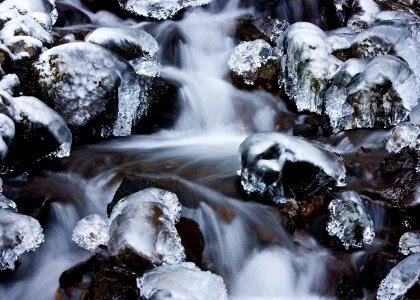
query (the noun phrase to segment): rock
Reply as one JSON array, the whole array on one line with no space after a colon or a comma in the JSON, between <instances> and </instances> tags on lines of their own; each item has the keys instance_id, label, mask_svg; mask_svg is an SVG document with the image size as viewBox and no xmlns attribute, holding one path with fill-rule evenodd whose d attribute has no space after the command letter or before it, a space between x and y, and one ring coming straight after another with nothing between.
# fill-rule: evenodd
<instances>
[{"instance_id":1,"label":"rock","mask_svg":"<svg viewBox=\"0 0 420 300\"><path fill-rule=\"evenodd\" d=\"M381 282L398 263L398 254L387 251L384 249L380 249L378 252L370 253L364 256L361 265L359 273L360 277L360 283L365 287L372 289L377 289L377 288Z\"/></svg>"},{"instance_id":2,"label":"rock","mask_svg":"<svg viewBox=\"0 0 420 300\"><path fill-rule=\"evenodd\" d=\"M402 235L399 241L399 252L403 254L404 255L409 255L411 254L420 252L420 231L410 231L412 232L407 232Z\"/></svg>"},{"instance_id":3,"label":"rock","mask_svg":"<svg viewBox=\"0 0 420 300\"><path fill-rule=\"evenodd\" d=\"M17 212L17 206L15 202L7 198L2 194L0 194L0 210L9 210L15 212Z\"/></svg>"},{"instance_id":4,"label":"rock","mask_svg":"<svg viewBox=\"0 0 420 300\"><path fill-rule=\"evenodd\" d=\"M337 14L342 24L343 25L347 24L347 26L352 28L358 32L359 32L369 27L373 22L375 17L380 11L380 7L376 4L374 0L334 0Z\"/></svg>"},{"instance_id":5,"label":"rock","mask_svg":"<svg viewBox=\"0 0 420 300\"><path fill-rule=\"evenodd\" d=\"M342 27L344 28L340 28L326 32L327 38L328 43L331 45L333 52L334 50L334 55L338 56L336 54L339 50L343 50L351 48L351 46L354 40L356 34L354 30L348 27ZM341 60L345 60L348 58L345 58Z\"/></svg>"},{"instance_id":6,"label":"rock","mask_svg":"<svg viewBox=\"0 0 420 300\"><path fill-rule=\"evenodd\" d=\"M269 17L261 18L254 18L250 17L239 20L236 26L236 35L240 40L247 41L253 41L259 39L264 40L269 43L273 46L275 46L278 39L284 31L289 25L289 23L285 21Z\"/></svg>"},{"instance_id":7,"label":"rock","mask_svg":"<svg viewBox=\"0 0 420 300\"><path fill-rule=\"evenodd\" d=\"M109 223L108 219L96 214L92 214L78 221L76 226L73 231L72 240L79 246L85 249L90 251L94 251L100 245L108 245L109 237Z\"/></svg>"},{"instance_id":8,"label":"rock","mask_svg":"<svg viewBox=\"0 0 420 300\"><path fill-rule=\"evenodd\" d=\"M0 159L3 160L7 157L9 151L9 147L11 146L15 133L16 130L15 125L12 119L8 116L4 114L0 114L0 137L1 135L0 142Z\"/></svg>"},{"instance_id":9,"label":"rock","mask_svg":"<svg viewBox=\"0 0 420 300\"><path fill-rule=\"evenodd\" d=\"M17 56L18 60L24 59L28 59L32 60L39 56L42 52L43 46L42 42L35 38L28 36L16 36L7 40L5 44L10 50L14 54Z\"/></svg>"},{"instance_id":10,"label":"rock","mask_svg":"<svg viewBox=\"0 0 420 300\"><path fill-rule=\"evenodd\" d=\"M129 135L138 118L143 115L147 108L147 100L142 93L139 79L133 68L125 61L102 47L88 43L77 42L61 45L44 52L33 66L36 73L38 87L44 97L51 105L64 119L68 124L83 134L99 135L103 137L112 135L117 136L124 136Z\"/></svg>"},{"instance_id":11,"label":"rock","mask_svg":"<svg viewBox=\"0 0 420 300\"><path fill-rule=\"evenodd\" d=\"M46 30L33 18L30 16L26 15L24 16L20 16L9 21L3 27L0 32L0 39L3 43L7 43L8 40L16 36L29 36L34 38L38 40L44 44L42 45L51 45L53 41L51 34Z\"/></svg>"},{"instance_id":12,"label":"rock","mask_svg":"<svg viewBox=\"0 0 420 300\"><path fill-rule=\"evenodd\" d=\"M346 174L343 159L337 154L318 144L299 138L280 133L258 133L250 136L241 144L239 149L241 160L241 168L240 173L242 186L247 193L255 193L266 196L273 201L279 204L287 202L287 198L294 197L301 199L308 199L327 187L335 185L340 186L345 185Z\"/></svg>"},{"instance_id":13,"label":"rock","mask_svg":"<svg viewBox=\"0 0 420 300\"><path fill-rule=\"evenodd\" d=\"M375 236L375 233L373 227L373 223L370 217L367 213L361 200L359 195L355 192L351 191L347 191L340 194L337 199L332 200L328 206L329 214L329 220L327 226L327 230L329 235L338 237L346 249L351 247L360 248L367 244L371 244Z\"/></svg>"},{"instance_id":14,"label":"rock","mask_svg":"<svg viewBox=\"0 0 420 300\"><path fill-rule=\"evenodd\" d=\"M387 141L386 148L388 152L399 153L404 147L408 147L414 149L420 150L420 137L419 139L420 131L420 126L410 123L402 123L394 127Z\"/></svg>"},{"instance_id":15,"label":"rock","mask_svg":"<svg viewBox=\"0 0 420 300\"><path fill-rule=\"evenodd\" d=\"M181 239L182 244L185 250L186 257L186 261L192 262L197 265L201 264L202 255L204 250L205 244L203 233L201 231L198 223L191 219L181 217L179 222L175 226L179 235Z\"/></svg>"},{"instance_id":16,"label":"rock","mask_svg":"<svg viewBox=\"0 0 420 300\"><path fill-rule=\"evenodd\" d=\"M76 7L73 6L67 3L58 2L56 5L58 12L58 18L55 24L56 27L68 27L74 25L86 24L90 24L91 20L88 15Z\"/></svg>"},{"instance_id":17,"label":"rock","mask_svg":"<svg viewBox=\"0 0 420 300\"><path fill-rule=\"evenodd\" d=\"M181 207L175 194L162 190L154 188L149 188L133 194L120 200L112 210L110 217L109 244L109 250L111 255L117 256L121 261L130 266L135 267L143 266L148 263L153 265L168 264L176 264L182 262L185 258L185 253L179 236L174 225L179 221L181 211Z\"/></svg>"},{"instance_id":18,"label":"rock","mask_svg":"<svg viewBox=\"0 0 420 300\"><path fill-rule=\"evenodd\" d=\"M3 76L0 81L0 90L4 91L10 94L11 95L15 95L17 92L20 86L20 82L18 76L15 74L8 74L4 76Z\"/></svg>"},{"instance_id":19,"label":"rock","mask_svg":"<svg viewBox=\"0 0 420 300\"><path fill-rule=\"evenodd\" d=\"M24 252L33 251L44 241L44 237L41 226L37 220L31 217L17 213L12 210L6 209L0 209L0 270L11 269L12 271L15 267L15 263Z\"/></svg>"},{"instance_id":20,"label":"rock","mask_svg":"<svg viewBox=\"0 0 420 300\"><path fill-rule=\"evenodd\" d=\"M378 290L377 295L377 300L399 299L403 299L407 292L412 288L419 285L420 269L419 267L420 263L420 253L416 253L409 256L402 261L395 267L393 268L387 276L381 283Z\"/></svg>"},{"instance_id":21,"label":"rock","mask_svg":"<svg viewBox=\"0 0 420 300\"><path fill-rule=\"evenodd\" d=\"M99 45L109 50L127 60L138 58L144 56L152 56L158 51L158 45L155 39L151 35L144 31L136 28L106 27L96 29L86 36L85 41L91 43Z\"/></svg>"},{"instance_id":22,"label":"rock","mask_svg":"<svg viewBox=\"0 0 420 300\"><path fill-rule=\"evenodd\" d=\"M227 293L225 285L222 278L208 271L202 271L192 263L183 263L176 265L168 265L157 267L147 273L142 277L137 279L137 285L140 290L140 295L146 299L162 300L167 299L186 300L190 299L203 300L222 300L227 299Z\"/></svg>"},{"instance_id":23,"label":"rock","mask_svg":"<svg viewBox=\"0 0 420 300\"><path fill-rule=\"evenodd\" d=\"M238 45L230 56L227 64L230 70L233 82L240 86L243 85L248 85L255 86L256 88L260 87L267 90L276 90L279 67L278 59L269 43L263 40L256 40L249 42L243 42Z\"/></svg>"},{"instance_id":24,"label":"rock","mask_svg":"<svg viewBox=\"0 0 420 300\"><path fill-rule=\"evenodd\" d=\"M53 25L56 22L58 15L57 11L55 7L55 0L4 0L0 5L0 11L12 11L17 13L21 15L24 15L36 13L44 13L48 14L51 19Z\"/></svg>"},{"instance_id":25,"label":"rock","mask_svg":"<svg viewBox=\"0 0 420 300\"><path fill-rule=\"evenodd\" d=\"M37 98L25 96L13 97L5 92L0 92L0 97L2 101L4 109L13 120L16 126L16 132L11 153L14 155L9 159L13 163L13 157L18 157L23 161L28 160L34 162L42 158L53 156L54 157L65 157L69 155L72 142L72 135L65 122L57 113ZM8 136L13 136L11 130Z\"/></svg>"},{"instance_id":26,"label":"rock","mask_svg":"<svg viewBox=\"0 0 420 300\"><path fill-rule=\"evenodd\" d=\"M321 113L323 104L323 100L320 92L325 89L329 80L334 76L341 62L331 54L332 49L327 40L326 34L319 28L313 24L302 22L298 22L288 27L278 42L281 52L281 72L280 81L284 77L283 81L286 93L295 103L298 111L305 111Z\"/></svg>"},{"instance_id":27,"label":"rock","mask_svg":"<svg viewBox=\"0 0 420 300\"><path fill-rule=\"evenodd\" d=\"M344 130L359 128L385 128L397 124L406 120L410 112L417 104L420 98L420 94L414 73L405 62L396 57L387 55L375 58L371 61L351 59L344 63L324 94L325 100L325 112L328 116L330 120L330 125L334 133Z\"/></svg>"},{"instance_id":28,"label":"rock","mask_svg":"<svg viewBox=\"0 0 420 300\"><path fill-rule=\"evenodd\" d=\"M195 7L204 5L209 4L212 0L158 0L151 3L147 0L118 0L120 6L123 10L138 16L147 17L158 19L165 19L173 17L177 12L183 9L191 7Z\"/></svg>"}]
</instances>

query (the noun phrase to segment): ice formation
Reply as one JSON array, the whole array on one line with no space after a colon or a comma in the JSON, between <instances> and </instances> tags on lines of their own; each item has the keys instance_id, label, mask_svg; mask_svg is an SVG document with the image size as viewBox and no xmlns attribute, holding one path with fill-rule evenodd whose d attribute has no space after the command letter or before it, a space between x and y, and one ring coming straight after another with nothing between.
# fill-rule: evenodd
<instances>
[{"instance_id":1,"label":"ice formation","mask_svg":"<svg viewBox=\"0 0 420 300\"><path fill-rule=\"evenodd\" d=\"M350 48L353 43L356 34L354 30L348 27L342 27L344 28L340 28L326 32L327 38L327 42L330 44L333 51L341 50Z\"/></svg>"},{"instance_id":2,"label":"ice formation","mask_svg":"<svg viewBox=\"0 0 420 300\"><path fill-rule=\"evenodd\" d=\"M152 58L148 57L142 57L144 58L139 58L131 60L128 62L131 64L138 75L142 75L150 77L159 77L160 75L161 68L160 63L156 60Z\"/></svg>"},{"instance_id":3,"label":"ice formation","mask_svg":"<svg viewBox=\"0 0 420 300\"><path fill-rule=\"evenodd\" d=\"M40 124L46 128L56 140L59 146L56 152L49 154L58 157L64 157L69 156L72 142L72 135L65 122L60 115L37 98L28 96L12 97L8 94L3 92L0 92L4 104L5 99L8 103L6 106L10 114L15 122L24 124L27 122L35 124Z\"/></svg>"},{"instance_id":4,"label":"ice formation","mask_svg":"<svg viewBox=\"0 0 420 300\"><path fill-rule=\"evenodd\" d=\"M320 92L326 87L328 81L333 77L341 63L339 60L332 55L332 48L328 42L326 34L318 27L310 23L302 22L297 22L288 27L279 40L278 44L281 54L281 79L284 77L283 81L285 86L285 90L287 94L296 104L298 111L307 111L321 113L323 100Z\"/></svg>"},{"instance_id":5,"label":"ice formation","mask_svg":"<svg viewBox=\"0 0 420 300\"><path fill-rule=\"evenodd\" d=\"M227 291L222 278L208 271L202 271L191 262L186 262L181 264L160 266L155 268L137 280L137 285L140 291L140 295L146 299L163 300L167 299L180 300L227 300Z\"/></svg>"},{"instance_id":6,"label":"ice formation","mask_svg":"<svg viewBox=\"0 0 420 300\"><path fill-rule=\"evenodd\" d=\"M0 209L0 270L11 269L15 269L15 263L18 259L20 255L26 252L35 250L44 240L44 236L42 232L42 228L37 220L31 217L17 213L12 210L6 209Z\"/></svg>"},{"instance_id":7,"label":"ice formation","mask_svg":"<svg viewBox=\"0 0 420 300\"><path fill-rule=\"evenodd\" d=\"M26 15L24 16L20 16L9 21L3 27L0 32L0 38L5 44L9 39L19 35L24 36L30 36L37 39L43 43L48 45L53 43L53 39L51 34L47 31L33 18L30 16Z\"/></svg>"},{"instance_id":8,"label":"ice formation","mask_svg":"<svg viewBox=\"0 0 420 300\"><path fill-rule=\"evenodd\" d=\"M12 95L13 95L15 91L20 85L20 81L17 75L15 74L6 74L8 75L3 76L0 81L0 90L6 91L8 93Z\"/></svg>"},{"instance_id":9,"label":"ice formation","mask_svg":"<svg viewBox=\"0 0 420 300\"><path fill-rule=\"evenodd\" d=\"M119 0L120 6L125 10L131 12L140 16L149 17L159 19L166 19L171 17L175 15L179 10L190 7L195 7L204 5L209 4L212 0L156 0L152 1L146 0Z\"/></svg>"},{"instance_id":10,"label":"ice formation","mask_svg":"<svg viewBox=\"0 0 420 300\"><path fill-rule=\"evenodd\" d=\"M395 125L406 120L410 112L417 104L420 97L420 93L414 73L406 63L400 59L394 56L384 55L376 58L369 62L365 60L350 59L342 66L324 94L325 100L325 112L329 117L332 130L336 133L342 130L358 128L382 128Z\"/></svg>"},{"instance_id":11,"label":"ice formation","mask_svg":"<svg viewBox=\"0 0 420 300\"><path fill-rule=\"evenodd\" d=\"M275 54L273 49L267 41L259 39L253 41L247 42L243 42L236 46L229 58L228 63L227 62L230 71L241 77L247 85L253 85L258 75L259 70L271 61L272 62L276 63L278 59Z\"/></svg>"},{"instance_id":12,"label":"ice formation","mask_svg":"<svg viewBox=\"0 0 420 300\"><path fill-rule=\"evenodd\" d=\"M241 182L245 191L249 193L257 193L269 196L275 203L285 203L287 194L291 197L296 196L305 198L313 195L321 189L331 184L339 186L345 185L346 172L343 159L338 155L319 144L308 141L301 138L275 132L252 134L240 146L239 150L241 158ZM293 163L300 164L300 168L303 169L305 163L308 171L306 175L301 174L299 178L295 178L296 182L284 173L286 166L290 175L293 171Z\"/></svg>"},{"instance_id":13,"label":"ice formation","mask_svg":"<svg viewBox=\"0 0 420 300\"><path fill-rule=\"evenodd\" d=\"M81 247L90 251L94 251L99 245L108 245L109 237L109 224L108 219L97 214L93 214L86 217L80 220L79 221L73 231L72 239L75 243Z\"/></svg>"},{"instance_id":14,"label":"ice formation","mask_svg":"<svg viewBox=\"0 0 420 300\"><path fill-rule=\"evenodd\" d=\"M55 0L4 0L0 5L0 12L5 11L12 11L17 13L21 15L33 14L34 13L44 13L48 14L51 19L53 25L55 23L58 17L58 13L55 7Z\"/></svg>"},{"instance_id":15,"label":"ice formation","mask_svg":"<svg viewBox=\"0 0 420 300\"><path fill-rule=\"evenodd\" d=\"M149 34L141 29L133 28L109 27L105 27L103 28L99 28L90 33L85 39L85 41L102 46L128 60L140 57L145 55L152 56L158 51L158 45L155 39Z\"/></svg>"},{"instance_id":16,"label":"ice formation","mask_svg":"<svg viewBox=\"0 0 420 300\"><path fill-rule=\"evenodd\" d=\"M403 254L404 255L409 255L411 254L420 252L420 231L413 231L411 232L407 232L402 235L399 241L399 252Z\"/></svg>"},{"instance_id":17,"label":"ice formation","mask_svg":"<svg viewBox=\"0 0 420 300\"><path fill-rule=\"evenodd\" d=\"M353 14L347 22L348 26L358 31L361 31L366 28L370 26L373 22L376 16L380 11L379 7L374 0L360 0L356 1L344 0L334 0L335 5L337 14L339 18L344 26L345 20L344 13L345 7L350 8L358 12Z\"/></svg>"},{"instance_id":18,"label":"ice formation","mask_svg":"<svg viewBox=\"0 0 420 300\"><path fill-rule=\"evenodd\" d=\"M185 255L181 240L176 230L175 225L179 220L181 212L181 207L175 194L162 190L154 188L150 188L138 192L123 199L114 207L110 216L109 245L109 250L111 254L117 256L121 253L127 253L127 251L143 258L155 265L166 264L175 264L180 263L185 259Z\"/></svg>"},{"instance_id":19,"label":"ice formation","mask_svg":"<svg viewBox=\"0 0 420 300\"><path fill-rule=\"evenodd\" d=\"M9 151L9 146L10 146L15 134L15 125L12 119L8 116L0 113L0 137L1 135L0 144L0 158L1 160L5 159Z\"/></svg>"},{"instance_id":20,"label":"ice formation","mask_svg":"<svg viewBox=\"0 0 420 300\"><path fill-rule=\"evenodd\" d=\"M142 94L137 74L130 64L102 47L89 43L77 42L57 46L43 53L34 65L38 78L38 84L43 92L53 103L53 107L65 119L68 124L75 126L83 126L106 110L113 98L112 94L118 89L118 113L110 131L114 136L125 136L131 134L131 129L139 117L143 115L147 108L147 98ZM108 132L105 127L104 132Z\"/></svg>"},{"instance_id":21,"label":"ice formation","mask_svg":"<svg viewBox=\"0 0 420 300\"><path fill-rule=\"evenodd\" d=\"M377 294L377 300L393 300L404 299L404 296L410 288L419 283L420 275L420 253L416 253L407 257L391 270L389 274L382 281L379 287Z\"/></svg>"},{"instance_id":22,"label":"ice formation","mask_svg":"<svg viewBox=\"0 0 420 300\"><path fill-rule=\"evenodd\" d=\"M10 210L14 212L17 212L17 206L15 202L7 198L1 193L0 194L0 210Z\"/></svg>"},{"instance_id":23,"label":"ice formation","mask_svg":"<svg viewBox=\"0 0 420 300\"><path fill-rule=\"evenodd\" d=\"M327 230L329 235L338 237L346 249L353 247L359 248L366 244L371 244L375 236L373 227L373 223L370 217L367 213L361 200L359 195L355 192L351 191L347 191L340 194L338 198L331 201L328 207L329 213L329 220L327 226Z\"/></svg>"},{"instance_id":24,"label":"ice formation","mask_svg":"<svg viewBox=\"0 0 420 300\"><path fill-rule=\"evenodd\" d=\"M419 139L420 131L420 127L417 125L408 122L406 123L402 123L393 128L392 132L388 138L386 146L387 151L390 152L399 153L404 147L408 147L414 149L420 149L420 137Z\"/></svg>"}]
</instances>

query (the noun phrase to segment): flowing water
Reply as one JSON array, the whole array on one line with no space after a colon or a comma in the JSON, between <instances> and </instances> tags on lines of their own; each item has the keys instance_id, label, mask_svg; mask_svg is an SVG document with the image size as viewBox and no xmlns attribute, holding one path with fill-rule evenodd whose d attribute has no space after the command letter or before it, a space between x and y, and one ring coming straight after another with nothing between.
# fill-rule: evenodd
<instances>
[{"instance_id":1,"label":"flowing water","mask_svg":"<svg viewBox=\"0 0 420 300\"><path fill-rule=\"evenodd\" d=\"M238 8L238 0L216 1L205 9L199 8L186 12L180 20L168 20L152 27L151 32L162 46L170 37L167 32L178 31L183 38L174 42L177 51L168 56L168 49L163 48L158 53L163 64L161 76L180 85L181 114L173 128L146 136L133 136L75 150L65 162L65 171L57 173L51 172L37 182L48 198L58 200L52 202L47 224L44 228L46 241L36 252L23 255L19 269L0 286L0 299L53 299L58 287L58 278L62 272L89 257L89 253L76 246L71 240L71 233L78 220L94 212L106 216L106 206L111 200L123 173L136 174L160 183L177 193L184 207L182 214L197 221L204 234L206 244L203 262L212 271L224 277L231 299L317 299L329 293L327 285L329 252L303 233L292 236L286 231L281 215L276 208L241 199L236 172L239 167L238 146L251 132L274 130L276 113L285 109L283 102L264 92L239 91L227 79L226 62L234 46L233 32L235 18L253 11ZM84 10L97 25L146 27L151 24L137 24L132 20L123 20L107 12L92 13L77 0L65 0ZM362 138L358 137L338 136L334 142L334 149L339 152L352 152L362 144L375 144L387 133L378 133ZM297 18L303 15L301 1L283 1L283 16ZM315 5L316 1L306 1Z\"/></svg>"}]
</instances>

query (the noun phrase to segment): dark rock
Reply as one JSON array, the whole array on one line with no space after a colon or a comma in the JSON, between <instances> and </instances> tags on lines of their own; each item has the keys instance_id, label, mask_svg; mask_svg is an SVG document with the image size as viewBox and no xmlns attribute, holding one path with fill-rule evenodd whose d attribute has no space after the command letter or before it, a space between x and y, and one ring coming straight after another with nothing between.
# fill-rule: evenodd
<instances>
[{"instance_id":1,"label":"dark rock","mask_svg":"<svg viewBox=\"0 0 420 300\"><path fill-rule=\"evenodd\" d=\"M202 265L201 264L201 260L205 245L204 237L201 231L198 223L191 219L181 217L180 221L179 221L175 226L181 239L182 244L185 250L186 260L194 263L198 266Z\"/></svg>"},{"instance_id":2,"label":"dark rock","mask_svg":"<svg viewBox=\"0 0 420 300\"><path fill-rule=\"evenodd\" d=\"M268 42L273 46L276 46L277 39L279 38L282 33L289 25L286 21L270 18L272 17L258 18L258 19L250 17L238 20L236 27L236 37L244 41L250 41L260 39L262 39Z\"/></svg>"}]
</instances>

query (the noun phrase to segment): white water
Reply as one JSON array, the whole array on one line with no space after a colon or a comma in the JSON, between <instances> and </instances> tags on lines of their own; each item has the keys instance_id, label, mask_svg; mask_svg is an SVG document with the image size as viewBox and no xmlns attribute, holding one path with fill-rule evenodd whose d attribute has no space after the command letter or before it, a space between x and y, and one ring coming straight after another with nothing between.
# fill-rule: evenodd
<instances>
[{"instance_id":1,"label":"white water","mask_svg":"<svg viewBox=\"0 0 420 300\"><path fill-rule=\"evenodd\" d=\"M108 184L115 175L122 171L127 171L164 182L175 182L179 188L179 198L188 199L184 204L183 215L195 219L205 235L206 247L203 260L210 270L223 276L232 299L319 299L325 283L321 280L326 272L325 258L329 253L314 242L310 245L314 252L302 251L293 246L293 240L280 223L280 215L275 208L251 202L245 202L227 194L239 167L237 151L240 144L250 132L274 129L275 110L282 107L281 103L276 103L273 96L263 92L244 92L233 87L227 78L226 62L235 44L231 35L235 19L246 12L237 9L237 0L230 2L219 12L216 4L208 9L196 9L188 11L181 21L166 21L159 25L157 31L160 35L171 26L177 26L182 33L186 42L180 45L180 66L163 65L162 76L180 84L181 114L174 128L151 136L141 136L121 139L73 153L68 166L73 172L49 175L46 190L52 198L64 200L53 204L46 230L46 242L37 252L23 255L21 266L8 282L0 285L0 299L53 299L58 286L58 277L63 271L87 258L89 253L78 248L71 240L71 233L78 220L92 213L105 214L106 206L111 200L118 184ZM82 6L79 0L65 0L71 4L80 7L99 25L135 25L133 20L124 21L108 12L91 13ZM125 156L133 158L124 163L113 162L112 156ZM93 158L106 156L105 151L112 154L98 165ZM267 247L260 239L268 237L274 246ZM93 170L93 179L83 179L83 174ZM221 210L233 217L227 220ZM340 149L347 151L348 147L341 145ZM226 190L219 185L226 182Z\"/></svg>"}]
</instances>

